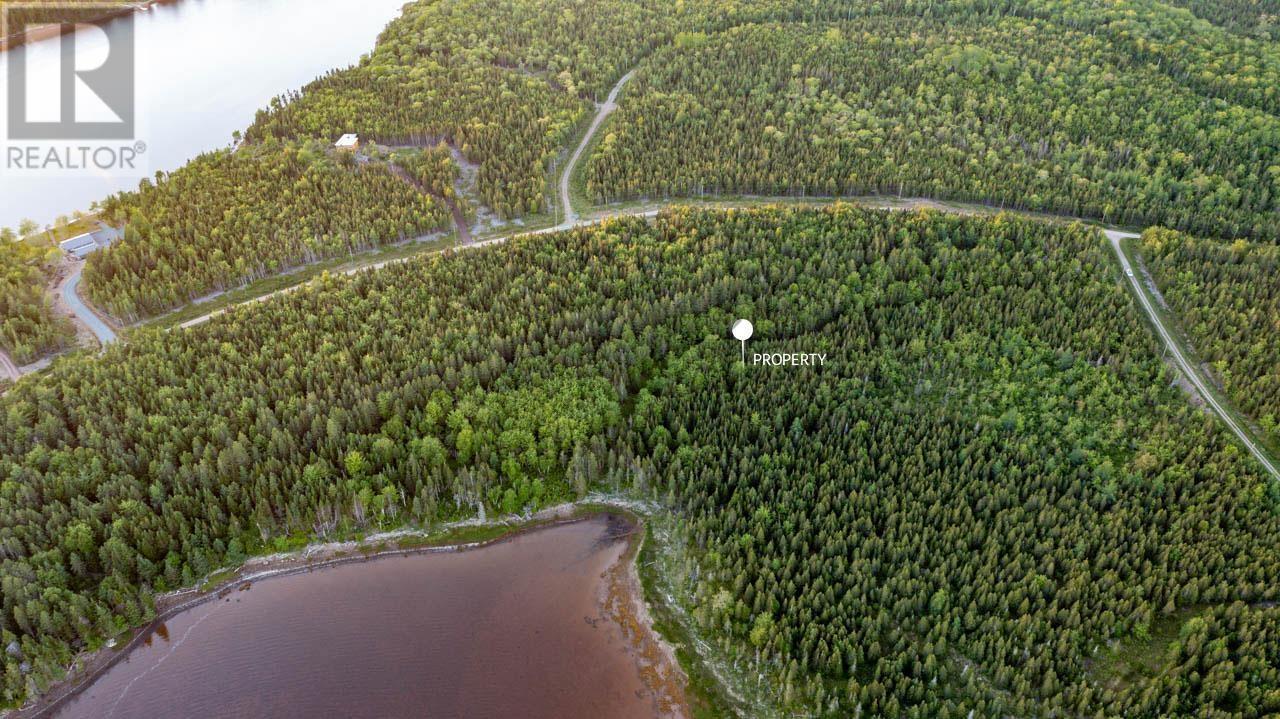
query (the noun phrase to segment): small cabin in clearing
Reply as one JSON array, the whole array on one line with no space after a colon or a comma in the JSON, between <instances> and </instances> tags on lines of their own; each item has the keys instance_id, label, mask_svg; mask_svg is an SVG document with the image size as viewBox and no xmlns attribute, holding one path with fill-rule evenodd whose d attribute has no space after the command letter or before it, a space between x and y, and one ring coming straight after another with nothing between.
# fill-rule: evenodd
<instances>
[{"instance_id":1,"label":"small cabin in clearing","mask_svg":"<svg viewBox=\"0 0 1280 719\"><path fill-rule=\"evenodd\" d=\"M359 136L356 134L349 133L343 135L335 144L335 149L346 151L353 151L358 150L360 145Z\"/></svg>"}]
</instances>

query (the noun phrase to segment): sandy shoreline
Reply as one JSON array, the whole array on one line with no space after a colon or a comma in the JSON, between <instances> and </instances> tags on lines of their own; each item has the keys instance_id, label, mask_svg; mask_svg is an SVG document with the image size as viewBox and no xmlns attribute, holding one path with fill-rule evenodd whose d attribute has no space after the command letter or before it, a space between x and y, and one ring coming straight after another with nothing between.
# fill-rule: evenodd
<instances>
[{"instance_id":1,"label":"sandy shoreline","mask_svg":"<svg viewBox=\"0 0 1280 719\"><path fill-rule=\"evenodd\" d=\"M685 719L693 716L686 694L688 678L679 664L675 649L655 629L636 564L644 543L650 539L643 519L635 524L627 549L608 570L600 599L603 617L615 623L620 629L654 706L655 716L664 719Z\"/></svg>"},{"instance_id":2,"label":"sandy shoreline","mask_svg":"<svg viewBox=\"0 0 1280 719\"><path fill-rule=\"evenodd\" d=\"M82 692L150 636L158 626L178 614L223 597L248 582L284 577L339 565L418 554L463 552L491 547L537 530L586 520L610 513L625 517L634 527L625 538L629 545L602 578L605 587L598 599L604 617L620 626L632 658L662 717L680 718L690 716L684 697L684 679L673 650L654 631L634 562L646 534L644 521L627 501L597 500L555 505L526 518L501 518L489 521L474 519L451 523L434 532L402 530L373 534L363 540L311 544L297 551L251 558L209 588L191 587L155 597L156 617L145 625L133 629L126 643L83 652L74 659L66 679L23 707L0 712L2 719L33 719L47 717ZM498 536L478 541L430 544L433 536L446 541L448 531L472 527L507 528ZM229 570L217 570L200 583ZM417 546L411 542L423 540L428 542ZM398 542L410 540L404 547Z\"/></svg>"}]
</instances>

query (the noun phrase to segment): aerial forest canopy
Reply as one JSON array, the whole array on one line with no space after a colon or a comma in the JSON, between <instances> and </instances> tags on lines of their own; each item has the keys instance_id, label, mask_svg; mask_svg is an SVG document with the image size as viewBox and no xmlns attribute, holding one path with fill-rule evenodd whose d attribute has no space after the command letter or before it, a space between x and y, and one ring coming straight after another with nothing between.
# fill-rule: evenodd
<instances>
[{"instance_id":1,"label":"aerial forest canopy","mask_svg":"<svg viewBox=\"0 0 1280 719\"><path fill-rule=\"evenodd\" d=\"M145 181L139 191L116 194L103 204L103 216L123 226L124 240L90 256L84 275L89 298L119 318L130 321L308 262L391 243L447 228L451 218L444 204L393 174L383 163L361 165L348 155L330 156L322 145L270 142L233 151L224 150L206 154L152 184Z\"/></svg>"},{"instance_id":2,"label":"aerial forest canopy","mask_svg":"<svg viewBox=\"0 0 1280 719\"><path fill-rule=\"evenodd\" d=\"M597 201L726 193L845 195L878 192L970 200L1130 224L1160 224L1212 236L1280 237L1280 45L1268 38L1273 18L1267 1L1212 8L1213 3L1184 0L1174 5L1146 0L1083 4L1064 0L892 0L885 2L766 0L727 3L720 0L447 0L410 3L361 61L272 100L246 129L239 153L268 154L273 143L329 145L345 132L388 146L431 148L444 142L477 166L477 199L505 219L552 212L550 169L613 83L632 67L639 73L584 173L589 196ZM239 157L204 157L140 190L105 201L114 222L131 222L131 234L111 252L90 258L85 284L90 298L125 321L141 318L301 262L398 240L429 201L386 188L373 172L326 172L322 187L331 195L376 203L382 216L359 237L308 201L296 205L293 173L254 179L259 201L285 207L236 220L234 242L215 217L176 207L194 187L223 194L253 168ZM190 259L214 256L212 268Z\"/></svg>"},{"instance_id":3,"label":"aerial forest canopy","mask_svg":"<svg viewBox=\"0 0 1280 719\"><path fill-rule=\"evenodd\" d=\"M690 555L674 583L678 600L717 648L771 687L777 710L835 717L1265 716L1280 712L1280 486L1179 389L1096 230L1004 215L979 219L834 207L822 210L667 211L651 222L636 218L319 280L180 332L139 329L98 356L74 355L0 395L0 643L5 649L1 704L18 704L56 681L74 656L152 615L155 594L195 584L220 567L317 538L542 507L602 489L633 492L659 502ZM1275 344L1280 230L1280 53L1273 1L855 0L420 0L390 24L368 56L264 107L235 149L212 152L102 203L102 218L124 228L124 238L88 259L83 291L118 319L135 320L302 264L441 231L450 225L461 156L475 169L476 199L508 219L549 211L549 172L611 86L637 69L578 178L595 202L746 193L789 196L889 194L965 200L1147 227L1141 246L1156 281L1234 400L1280 443L1280 348ZM22 244L0 242L0 345L22 362L62 347L70 335L43 295L39 260ZM756 320L752 349L827 354L822 368L746 367L725 331L738 316ZM337 153L333 139L351 131L382 149Z\"/></svg>"},{"instance_id":4,"label":"aerial forest canopy","mask_svg":"<svg viewBox=\"0 0 1280 719\"><path fill-rule=\"evenodd\" d=\"M53 681L74 652L148 616L153 593L193 583L220 565L288 544L286 538L350 532L542 506L598 488L641 492L669 505L697 553L685 596L703 628L778 686L779 704L839 716L1034 716L1095 714L1156 718L1196 705L1252 717L1275 709L1276 626L1280 565L1280 495L1217 422L1192 407L1175 387L1094 229L1054 226L1008 216L984 219L835 207L825 210L681 211L511 242L499 249L444 254L320 282L176 333L145 329L96 358L75 355L0 396L0 636L5 646L4 699L13 703ZM826 367L793 369L744 366L726 328L739 315L757 320L753 349L826 353ZM1113 647L1146 645L1171 621L1183 635L1157 652L1186 682L1114 671Z\"/></svg>"},{"instance_id":5,"label":"aerial forest canopy","mask_svg":"<svg viewBox=\"0 0 1280 719\"><path fill-rule=\"evenodd\" d=\"M1180 320L1195 347L1212 366L1214 375L1221 381L1231 401L1258 423L1271 447L1280 447L1280 304L1280 248L1240 240L1229 245L1190 237L1173 231L1154 228L1144 233L1139 249L1165 302Z\"/></svg>"},{"instance_id":6,"label":"aerial forest canopy","mask_svg":"<svg viewBox=\"0 0 1280 719\"><path fill-rule=\"evenodd\" d=\"M1280 238L1280 119L1277 115L1280 45L1245 42L1185 16L1171 38L1204 40L1175 61L1156 40L1131 39L1126 20L1082 17L1046 2L1000 18L966 9L875 13L847 22L746 25L715 33L686 33L643 62L587 171L587 192L596 201L740 193L831 196L876 193L971 201L1140 226L1159 224L1222 237ZM1243 64L1231 83L1216 75L1236 63L1240 47L1255 49L1258 65Z\"/></svg>"},{"instance_id":7,"label":"aerial forest canopy","mask_svg":"<svg viewBox=\"0 0 1280 719\"><path fill-rule=\"evenodd\" d=\"M1170 4L1189 9L1196 15L1239 34L1277 41L1280 41L1280 0L1171 0Z\"/></svg>"},{"instance_id":8,"label":"aerial forest canopy","mask_svg":"<svg viewBox=\"0 0 1280 719\"><path fill-rule=\"evenodd\" d=\"M50 258L34 247L18 240L12 230L0 230L0 347L19 365L27 364L49 354L72 346L74 331L66 318L56 315L44 289L48 279L43 268Z\"/></svg>"}]
</instances>

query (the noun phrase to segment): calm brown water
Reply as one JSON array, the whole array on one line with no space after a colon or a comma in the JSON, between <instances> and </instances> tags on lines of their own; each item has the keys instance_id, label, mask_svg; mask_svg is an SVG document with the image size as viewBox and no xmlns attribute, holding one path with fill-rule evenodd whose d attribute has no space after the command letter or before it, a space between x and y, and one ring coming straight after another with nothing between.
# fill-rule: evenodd
<instances>
[{"instance_id":1,"label":"calm brown water","mask_svg":"<svg viewBox=\"0 0 1280 719\"><path fill-rule=\"evenodd\" d=\"M605 588L604 572L626 551L628 523L617 518L600 517L528 533L490 547L465 552L391 557L265 580L174 617L54 715L60 718L205 717L582 717L618 719L655 716L655 705L646 695L639 671L617 624L601 618L600 599Z\"/></svg>"}]
</instances>

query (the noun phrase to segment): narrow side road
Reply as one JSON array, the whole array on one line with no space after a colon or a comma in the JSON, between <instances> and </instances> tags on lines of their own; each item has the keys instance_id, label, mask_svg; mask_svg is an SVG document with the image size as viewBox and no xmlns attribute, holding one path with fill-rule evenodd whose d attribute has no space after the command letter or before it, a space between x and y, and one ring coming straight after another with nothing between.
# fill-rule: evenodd
<instances>
[{"instance_id":1,"label":"narrow side road","mask_svg":"<svg viewBox=\"0 0 1280 719\"><path fill-rule=\"evenodd\" d=\"M76 314L76 319L82 322L103 345L115 342L115 331L90 309L79 296L79 282L84 266L82 261L76 267L58 287L58 292L63 296L63 300Z\"/></svg>"},{"instance_id":2,"label":"narrow side road","mask_svg":"<svg viewBox=\"0 0 1280 719\"><path fill-rule=\"evenodd\" d=\"M460 244L468 244L474 241L471 231L466 219L465 215L456 200L452 198L441 198L449 208L458 234Z\"/></svg>"},{"instance_id":3,"label":"narrow side road","mask_svg":"<svg viewBox=\"0 0 1280 719\"><path fill-rule=\"evenodd\" d=\"M476 249L500 244L517 235L509 235L478 241L472 241L449 250L437 250L407 257L384 260L344 270L340 274L351 275L359 272L376 270L389 265L447 251ZM313 280L309 280L249 299L182 322L176 327L187 328L201 324L234 308L264 301L276 296L295 291L310 284ZM547 233L563 229L556 227L525 233L530 235Z\"/></svg>"},{"instance_id":4,"label":"narrow side road","mask_svg":"<svg viewBox=\"0 0 1280 719\"><path fill-rule=\"evenodd\" d=\"M413 187L419 192L443 203L450 211L459 239L459 244L467 244L474 241L464 213L455 199L434 193L421 183L402 167L389 160L386 164L392 173Z\"/></svg>"},{"instance_id":5,"label":"narrow side road","mask_svg":"<svg viewBox=\"0 0 1280 719\"><path fill-rule=\"evenodd\" d=\"M570 189L571 179L576 166L605 119L617 109L617 98L621 90L634 76L634 69L622 76L610 91L604 103L598 106L596 115L583 138L571 156L559 179L560 202L565 214L563 222L554 229L566 229L575 225L579 220L579 216L572 206Z\"/></svg>"},{"instance_id":6,"label":"narrow side road","mask_svg":"<svg viewBox=\"0 0 1280 719\"><path fill-rule=\"evenodd\" d=\"M116 333L96 314L83 302L78 293L78 289L84 265L82 262L76 264L75 269L63 280L58 289L67 305L75 314L78 320L88 327L103 345L109 344L117 340Z\"/></svg>"},{"instance_id":7,"label":"narrow side road","mask_svg":"<svg viewBox=\"0 0 1280 719\"><path fill-rule=\"evenodd\" d=\"M1255 443L1251 437L1222 405L1197 367L1189 361L1174 336L1165 325L1156 310L1123 248L1122 240L1140 237L1136 234L1110 230L1103 230L1119 260L1127 280L1138 299L1141 306L1157 330L1160 337L1171 353L1176 365L1209 406L1238 438L1250 452L1276 479L1280 481L1280 471L1264 450Z\"/></svg>"}]
</instances>

